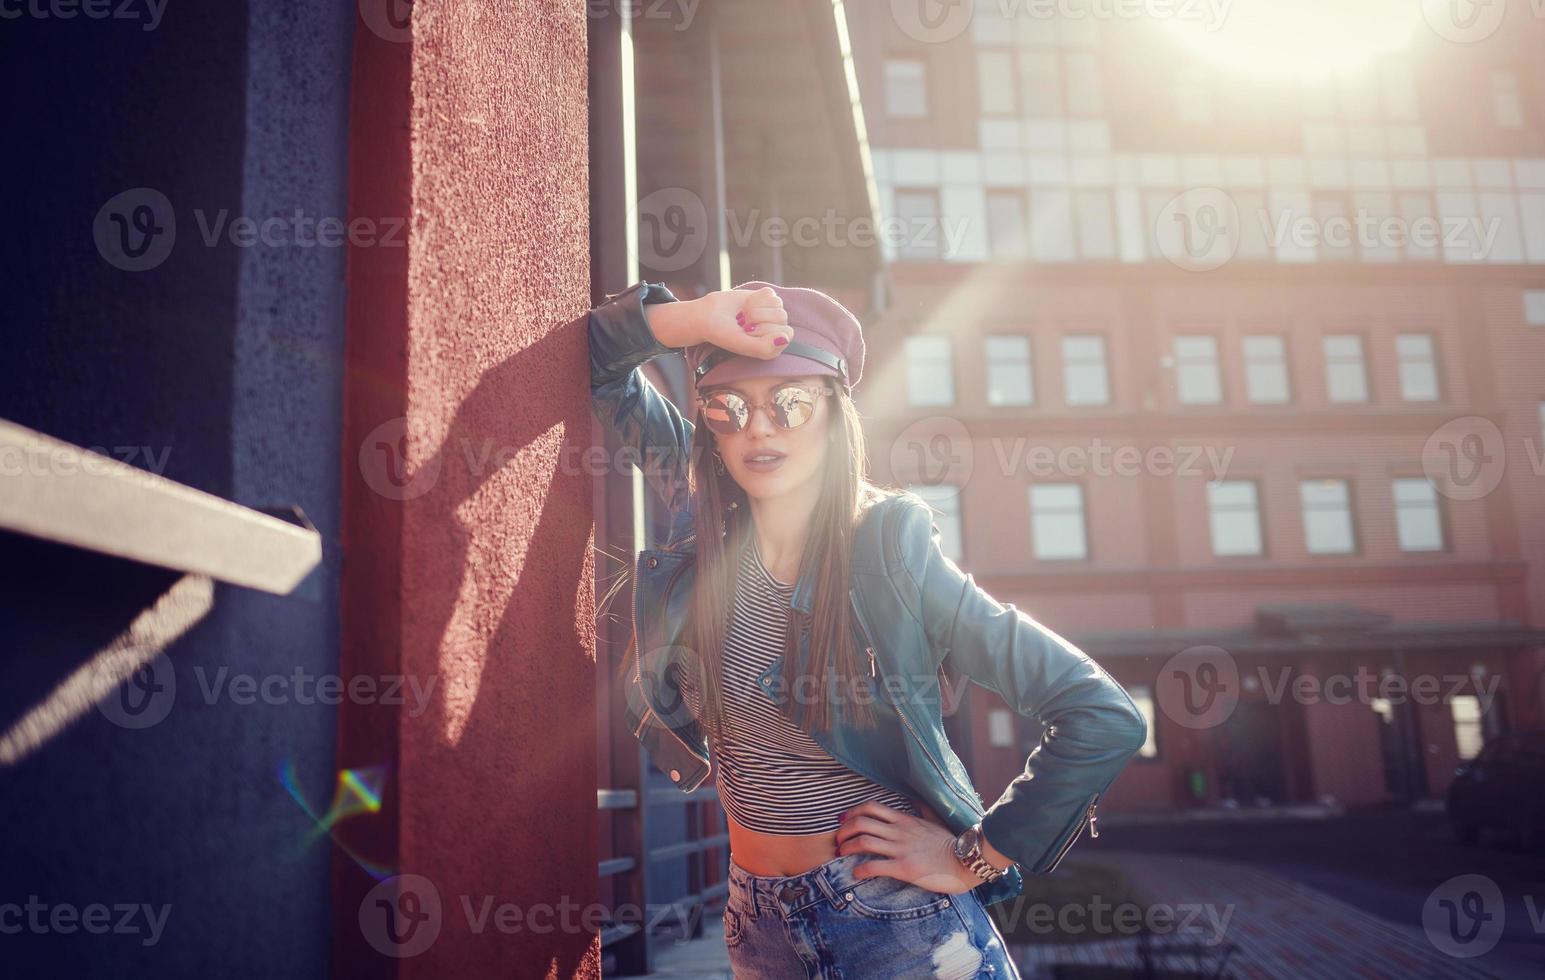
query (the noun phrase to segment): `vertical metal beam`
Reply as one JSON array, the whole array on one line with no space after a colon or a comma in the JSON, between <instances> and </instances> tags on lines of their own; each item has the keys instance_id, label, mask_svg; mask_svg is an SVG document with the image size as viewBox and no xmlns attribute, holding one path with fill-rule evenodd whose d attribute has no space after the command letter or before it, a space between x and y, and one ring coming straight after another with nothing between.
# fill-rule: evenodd
<instances>
[{"instance_id":1,"label":"vertical metal beam","mask_svg":"<svg viewBox=\"0 0 1545 980\"><path fill-rule=\"evenodd\" d=\"M628 4L611 4L592 9L586 19L590 113L589 118L591 305L639 279L633 40ZM600 741L607 754L599 770L606 788L637 790L639 806L611 811L610 857L633 857L638 861L631 871L612 876L613 909L647 909L645 864L646 818L643 749L620 722L623 707L614 701L612 680L631 631L631 616L602 616L597 623L597 688ZM630 567L606 555L635 555L643 527L635 506L642 490L642 474L632 467L625 473L609 472L594 484L597 596L606 595L609 583ZM651 973L648 931L642 928L609 947L619 974ZM592 445L605 445L608 459L618 459L616 440L592 419ZM612 609L631 609L631 587L616 595Z\"/></svg>"},{"instance_id":2,"label":"vertical metal beam","mask_svg":"<svg viewBox=\"0 0 1545 980\"><path fill-rule=\"evenodd\" d=\"M708 235L698 269L699 281L704 292L726 289L731 285L730 263L727 248L727 207L722 80L718 36L718 12L715 5L707 4L701 9L698 34L698 63L705 66L704 83L698 90L699 117L709 123L700 129L702 144L700 151L702 181L700 189L708 216Z\"/></svg>"}]
</instances>

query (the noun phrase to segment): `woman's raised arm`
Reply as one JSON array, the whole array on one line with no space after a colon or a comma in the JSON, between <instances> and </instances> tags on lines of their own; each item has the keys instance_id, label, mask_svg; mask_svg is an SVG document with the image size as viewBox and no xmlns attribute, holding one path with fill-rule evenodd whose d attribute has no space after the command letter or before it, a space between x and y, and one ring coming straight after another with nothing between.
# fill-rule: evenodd
<instances>
[{"instance_id":1,"label":"woman's raised arm","mask_svg":"<svg viewBox=\"0 0 1545 980\"><path fill-rule=\"evenodd\" d=\"M694 425L652 385L639 368L656 356L705 342L749 356L771 358L781 352L773 338L791 335L781 301L772 290L722 290L691 300L679 300L662 284L641 282L609 297L590 311L588 321L592 403L595 416L615 435L643 472L648 483L673 512L685 508L688 491L687 475ZM742 313L763 326L755 336L745 333L735 317Z\"/></svg>"}]
</instances>

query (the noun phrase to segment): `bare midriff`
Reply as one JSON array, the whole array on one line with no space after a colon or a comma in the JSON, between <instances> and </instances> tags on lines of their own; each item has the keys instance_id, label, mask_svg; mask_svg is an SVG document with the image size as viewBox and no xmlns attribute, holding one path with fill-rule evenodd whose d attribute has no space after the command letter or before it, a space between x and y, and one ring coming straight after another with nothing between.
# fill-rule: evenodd
<instances>
[{"instance_id":1,"label":"bare midriff","mask_svg":"<svg viewBox=\"0 0 1545 980\"><path fill-rule=\"evenodd\" d=\"M820 834L804 835L782 835L761 833L741 826L726 812L725 817L728 828L731 856L735 863L752 875L781 877L801 874L829 861L838 856L835 830ZM914 798L913 802L923 819L945 826L932 810Z\"/></svg>"}]
</instances>

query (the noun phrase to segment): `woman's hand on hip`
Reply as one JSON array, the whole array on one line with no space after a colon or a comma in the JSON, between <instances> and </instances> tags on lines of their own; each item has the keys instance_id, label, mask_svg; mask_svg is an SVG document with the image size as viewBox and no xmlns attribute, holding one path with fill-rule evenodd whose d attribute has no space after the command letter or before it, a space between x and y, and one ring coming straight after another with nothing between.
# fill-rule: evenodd
<instances>
[{"instance_id":1,"label":"woman's hand on hip","mask_svg":"<svg viewBox=\"0 0 1545 980\"><path fill-rule=\"evenodd\" d=\"M852 870L856 878L888 876L937 892L957 894L971 890L982 883L982 879L962 865L953 852L954 834L938 823L887 806L877 801L868 801L845 812L836 833L837 854L842 855L866 852L880 856L860 864Z\"/></svg>"}]
</instances>

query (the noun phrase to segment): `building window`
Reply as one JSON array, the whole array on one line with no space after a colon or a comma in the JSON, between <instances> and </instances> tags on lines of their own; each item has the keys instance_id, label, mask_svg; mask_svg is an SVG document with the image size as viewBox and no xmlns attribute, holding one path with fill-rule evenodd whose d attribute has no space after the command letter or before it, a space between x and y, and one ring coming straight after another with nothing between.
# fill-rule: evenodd
<instances>
[{"instance_id":1,"label":"building window","mask_svg":"<svg viewBox=\"0 0 1545 980\"><path fill-rule=\"evenodd\" d=\"M897 257L907 259L938 259L942 257L943 242L938 191L929 189L897 189L894 193L894 207L899 220L901 237L897 244Z\"/></svg>"},{"instance_id":2,"label":"building window","mask_svg":"<svg viewBox=\"0 0 1545 980\"><path fill-rule=\"evenodd\" d=\"M1523 127L1524 121L1517 76L1511 72L1495 71L1491 75L1492 87L1492 103L1496 122L1500 127L1510 129L1519 129Z\"/></svg>"},{"instance_id":3,"label":"building window","mask_svg":"<svg viewBox=\"0 0 1545 980\"><path fill-rule=\"evenodd\" d=\"M1396 348L1402 397L1407 401L1435 401L1439 397L1433 338L1428 334L1399 334L1396 338Z\"/></svg>"},{"instance_id":4,"label":"building window","mask_svg":"<svg viewBox=\"0 0 1545 980\"><path fill-rule=\"evenodd\" d=\"M1139 684L1126 686L1127 692L1147 723L1147 734L1145 742L1139 750L1138 757L1151 759L1158 757L1157 738L1157 724L1155 702L1151 686Z\"/></svg>"},{"instance_id":5,"label":"building window","mask_svg":"<svg viewBox=\"0 0 1545 980\"><path fill-rule=\"evenodd\" d=\"M1545 290L1526 290L1524 294L1524 304L1525 322L1531 326L1545 326Z\"/></svg>"},{"instance_id":6,"label":"building window","mask_svg":"<svg viewBox=\"0 0 1545 980\"><path fill-rule=\"evenodd\" d=\"M987 714L989 743L993 748L1014 748L1014 727L1013 714L1008 709L996 708L989 710Z\"/></svg>"},{"instance_id":7,"label":"building window","mask_svg":"<svg viewBox=\"0 0 1545 980\"><path fill-rule=\"evenodd\" d=\"M960 487L956 485L942 484L909 484L906 489L921 498L935 510L934 521L940 532L940 549L944 555L957 563L962 560L963 550Z\"/></svg>"},{"instance_id":8,"label":"building window","mask_svg":"<svg viewBox=\"0 0 1545 980\"><path fill-rule=\"evenodd\" d=\"M1175 337L1173 343L1176 362L1176 376L1179 401L1183 404L1219 404L1222 400L1217 338L1210 335L1182 335Z\"/></svg>"},{"instance_id":9,"label":"building window","mask_svg":"<svg viewBox=\"0 0 1545 980\"><path fill-rule=\"evenodd\" d=\"M1323 339L1328 397L1333 402L1365 402L1369 399L1361 336L1353 334L1326 335Z\"/></svg>"},{"instance_id":10,"label":"building window","mask_svg":"<svg viewBox=\"0 0 1545 980\"><path fill-rule=\"evenodd\" d=\"M1030 342L1026 336L988 336L985 345L988 385L987 395L989 404L996 406L1027 406L1033 403L1033 387Z\"/></svg>"},{"instance_id":11,"label":"building window","mask_svg":"<svg viewBox=\"0 0 1545 980\"><path fill-rule=\"evenodd\" d=\"M906 340L908 396L909 404L915 406L931 406L950 405L954 403L951 346L950 337L946 335L912 335Z\"/></svg>"},{"instance_id":12,"label":"building window","mask_svg":"<svg viewBox=\"0 0 1545 980\"><path fill-rule=\"evenodd\" d=\"M1444 546L1441 513L1436 489L1427 478L1400 478L1392 481L1392 490L1395 507L1399 545L1402 551L1442 551Z\"/></svg>"},{"instance_id":13,"label":"building window","mask_svg":"<svg viewBox=\"0 0 1545 980\"><path fill-rule=\"evenodd\" d=\"M1450 709L1456 744L1457 753L1460 759L1473 759L1479 754L1484 744L1483 713L1480 699L1476 694L1454 695L1449 700Z\"/></svg>"},{"instance_id":14,"label":"building window","mask_svg":"<svg viewBox=\"0 0 1545 980\"><path fill-rule=\"evenodd\" d=\"M1424 192L1401 193L1398 198L1398 206L1402 223L1408 229L1442 229L1431 193ZM1438 235L1429 238L1423 235L1407 234L1402 247L1404 261L1436 261L1439 257L1439 242L1435 240Z\"/></svg>"},{"instance_id":15,"label":"building window","mask_svg":"<svg viewBox=\"0 0 1545 980\"><path fill-rule=\"evenodd\" d=\"M884 84L886 113L893 118L926 118L928 114L925 64L921 59L909 58L890 58L884 62Z\"/></svg>"},{"instance_id":16,"label":"building window","mask_svg":"<svg viewBox=\"0 0 1545 980\"><path fill-rule=\"evenodd\" d=\"M1029 242L1026 195L1019 191L992 190L987 193L987 216L990 254L995 258L1026 258L1029 254Z\"/></svg>"},{"instance_id":17,"label":"building window","mask_svg":"<svg viewBox=\"0 0 1545 980\"><path fill-rule=\"evenodd\" d=\"M1061 342L1065 403L1070 406L1106 405L1110 399L1104 337L1092 334L1063 335Z\"/></svg>"},{"instance_id":18,"label":"building window","mask_svg":"<svg viewBox=\"0 0 1545 980\"><path fill-rule=\"evenodd\" d=\"M1348 554L1354 551L1354 535L1348 482L1340 479L1301 480L1300 489L1306 548L1310 554Z\"/></svg>"},{"instance_id":19,"label":"building window","mask_svg":"<svg viewBox=\"0 0 1545 980\"><path fill-rule=\"evenodd\" d=\"M1255 335L1243 337L1243 350L1247 396L1253 404L1281 404L1289 401L1289 381L1284 337L1275 335Z\"/></svg>"},{"instance_id":20,"label":"building window","mask_svg":"<svg viewBox=\"0 0 1545 980\"><path fill-rule=\"evenodd\" d=\"M1356 231L1353 224L1352 211L1346 195L1332 192L1316 192L1312 194L1311 204L1319 241L1319 258L1326 261L1352 261L1357 258Z\"/></svg>"},{"instance_id":21,"label":"building window","mask_svg":"<svg viewBox=\"0 0 1545 980\"><path fill-rule=\"evenodd\" d=\"M1043 483L1030 486L1030 504L1032 519L1032 548L1035 558L1044 560L1082 559L1087 557L1087 550L1082 487L1075 483Z\"/></svg>"},{"instance_id":22,"label":"building window","mask_svg":"<svg viewBox=\"0 0 1545 980\"><path fill-rule=\"evenodd\" d=\"M1214 556L1261 555L1263 549L1257 485L1251 480L1208 482L1207 492L1212 548Z\"/></svg>"},{"instance_id":23,"label":"building window","mask_svg":"<svg viewBox=\"0 0 1545 980\"><path fill-rule=\"evenodd\" d=\"M1014 75L1012 54L1007 50L985 50L978 53L977 60L980 108L983 116L1011 115L1018 112L1017 87Z\"/></svg>"}]
</instances>

